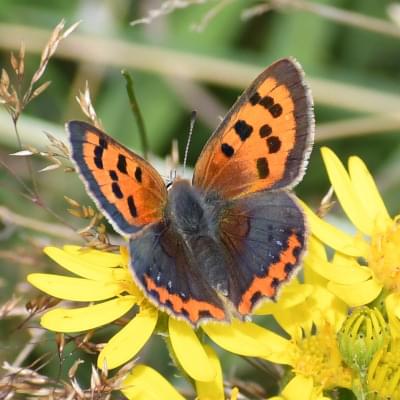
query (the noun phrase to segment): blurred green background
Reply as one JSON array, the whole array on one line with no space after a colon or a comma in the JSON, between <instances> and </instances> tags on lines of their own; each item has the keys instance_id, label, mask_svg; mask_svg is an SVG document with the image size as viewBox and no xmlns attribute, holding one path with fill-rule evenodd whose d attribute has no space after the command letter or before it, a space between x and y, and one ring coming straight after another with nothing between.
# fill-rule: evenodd
<instances>
[{"instance_id":1,"label":"blurred green background","mask_svg":"<svg viewBox=\"0 0 400 400\"><path fill-rule=\"evenodd\" d=\"M198 116L189 155L189 164L193 166L207 138L244 88L268 65L280 57L293 56L302 64L314 95L317 126L316 142L307 174L296 192L315 208L330 186L318 150L323 144L332 147L344 162L353 153L363 158L374 175L392 215L399 214L400 178L400 3L383 0L329 0L309 2L300 0L250 1L188 1L187 7L154 19L151 23L131 26L130 22L174 1L122 0L110 1L90 0L56 1L2 0L0 10L0 65L10 71L9 52L17 50L22 39L26 46L26 75L30 77L38 65L41 52L54 26L64 17L68 26L82 19L77 31L61 43L41 82L52 80L51 87L27 107L18 123L23 144L45 150L48 143L44 130L65 141L63 126L68 119L85 119L74 97L88 82L97 114L109 134L137 151L141 151L138 131L130 110L121 69L131 72L147 128L150 148L155 164L168 177L170 166L164 160L171 152L172 141L177 139L182 160L187 137L191 110L197 110ZM0 306L15 295L21 301L15 317L0 315L0 359L12 362L30 339L29 330L17 328L22 319L24 301L36 294L24 281L26 274L33 271L60 271L41 256L41 248L47 244L79 243L79 237L66 233L58 220L23 196L24 191L16 176L31 185L24 159L8 155L19 150L10 116L0 107L0 159L12 172L0 165ZM68 174L60 169L36 174L41 195L47 206L76 228L82 228L85 223L67 213L64 195L91 205L76 174ZM170 376L167 353L161 340L156 339L142 357ZM27 357L26 363L55 348L54 336L48 335L40 338L40 344ZM32 157L33 170L37 171L50 163L42 157ZM61 368L64 374L71 361L68 357ZM42 222L50 223L50 233L42 229ZM16 213L18 217L4 218L8 212ZM246 376L247 364L243 364L242 378ZM38 324L31 320L25 326L34 327Z\"/></svg>"}]
</instances>

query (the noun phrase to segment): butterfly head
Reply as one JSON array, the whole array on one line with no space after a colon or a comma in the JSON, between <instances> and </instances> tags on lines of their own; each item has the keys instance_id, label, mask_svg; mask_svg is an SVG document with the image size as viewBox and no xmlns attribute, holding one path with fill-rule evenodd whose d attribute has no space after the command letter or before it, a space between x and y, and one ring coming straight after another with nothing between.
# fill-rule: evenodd
<instances>
[{"instance_id":1,"label":"butterfly head","mask_svg":"<svg viewBox=\"0 0 400 400\"><path fill-rule=\"evenodd\" d=\"M168 176L166 179L166 188L169 189L170 189L176 180L177 178L177 172L174 168L173 170L170 170L169 178Z\"/></svg>"}]
</instances>

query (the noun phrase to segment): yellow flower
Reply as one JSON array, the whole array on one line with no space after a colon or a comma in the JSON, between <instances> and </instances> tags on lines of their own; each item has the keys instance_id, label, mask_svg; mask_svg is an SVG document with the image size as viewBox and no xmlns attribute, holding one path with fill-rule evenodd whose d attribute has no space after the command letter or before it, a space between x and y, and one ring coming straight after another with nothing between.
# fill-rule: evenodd
<instances>
[{"instance_id":1,"label":"yellow flower","mask_svg":"<svg viewBox=\"0 0 400 400\"><path fill-rule=\"evenodd\" d=\"M369 367L367 380L368 390L371 395L367 397L376 400L382 400L391 399L396 400L400 399L400 342L398 338L390 342L383 348L376 353Z\"/></svg>"},{"instance_id":2,"label":"yellow flower","mask_svg":"<svg viewBox=\"0 0 400 400\"><path fill-rule=\"evenodd\" d=\"M325 288L326 281L316 274L310 269L306 258L304 268L305 284L292 283L286 290L290 290L302 288L303 297L302 301L292 301L288 307L290 296L283 294L276 304L263 306L256 312L258 314L270 311L279 324L289 335L283 350L276 348L276 352L263 357L272 362L289 365L295 375L278 398L289 400L297 398L299 392L304 394L304 399L323 399L323 391L339 387L351 388L351 371L345 364L340 353L337 341L337 334L347 314L347 307L344 303ZM317 254L322 258L325 251L321 242L313 238L309 242L309 256Z\"/></svg>"},{"instance_id":3,"label":"yellow flower","mask_svg":"<svg viewBox=\"0 0 400 400\"><path fill-rule=\"evenodd\" d=\"M97 364L100 369L106 363L108 369L116 368L134 357L142 348L154 332L156 328L167 335L172 355L177 363L187 375L197 382L206 382L212 384L218 374L214 358L207 347L202 344L198 335L203 330L212 340L223 348L234 353L247 356L269 355L275 347L282 348L286 341L278 335L250 322L242 322L234 319L230 324L210 323L195 330L185 321L178 320L160 311L148 301L132 280L128 267L128 257L123 247L120 255L91 249L84 249L74 246L66 246L62 249L51 247L45 249L45 253L62 267L80 277L74 277L39 273L29 274L28 282L52 296L62 299L81 302L91 302L87 306L75 308L57 308L44 314L41 320L42 326L55 332L77 332L93 329L110 323L122 317L136 306L138 310L122 329L112 337L100 352Z\"/></svg>"},{"instance_id":4,"label":"yellow flower","mask_svg":"<svg viewBox=\"0 0 400 400\"><path fill-rule=\"evenodd\" d=\"M309 377L302 376L300 375L290 381L285 387L282 391L280 395L269 398L269 400L299 400L299 393L301 393L301 400L330 400L329 398L324 396L321 394L316 394L313 385L313 378Z\"/></svg>"},{"instance_id":5,"label":"yellow flower","mask_svg":"<svg viewBox=\"0 0 400 400\"><path fill-rule=\"evenodd\" d=\"M123 383L121 390L128 399L143 400L159 400L162 393L162 399L175 400L186 400L165 378L152 368L145 365L136 365L132 370ZM205 346L206 351L215 367L217 372L216 377L210 382L195 382L196 394L196 400L225 400L222 372L218 357L214 351L210 346ZM238 388L233 388L230 392L229 400L237 400L238 392Z\"/></svg>"},{"instance_id":6,"label":"yellow flower","mask_svg":"<svg viewBox=\"0 0 400 400\"><path fill-rule=\"evenodd\" d=\"M384 297L386 309L388 314L392 335L400 337L400 225L399 216L394 218L390 217L374 181L367 168L361 159L354 156L349 159L349 173L335 154L329 148L322 148L322 155L330 180L339 202L347 216L358 232L353 236L340 230L321 219L304 205L311 227L312 234L336 251L332 261L328 262L315 257L311 263L313 269L329 281L327 288L352 307L364 305L374 301L381 293Z\"/></svg>"}]
</instances>

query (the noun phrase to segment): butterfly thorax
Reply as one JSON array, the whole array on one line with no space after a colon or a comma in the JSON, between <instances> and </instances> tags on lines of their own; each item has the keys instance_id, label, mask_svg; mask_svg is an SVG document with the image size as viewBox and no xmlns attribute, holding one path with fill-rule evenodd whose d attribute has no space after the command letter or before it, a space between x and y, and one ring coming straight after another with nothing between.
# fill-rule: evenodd
<instances>
[{"instance_id":1,"label":"butterfly thorax","mask_svg":"<svg viewBox=\"0 0 400 400\"><path fill-rule=\"evenodd\" d=\"M183 237L198 236L210 236L215 238L218 214L215 200L211 202L204 197L188 180L180 179L175 181L169 191L167 206L165 212L165 219L177 233Z\"/></svg>"},{"instance_id":2,"label":"butterfly thorax","mask_svg":"<svg viewBox=\"0 0 400 400\"><path fill-rule=\"evenodd\" d=\"M226 273L226 264L227 260L219 242L219 226L222 210L221 205L226 203L214 195L205 195L186 180L176 180L169 191L167 206L165 210L164 221L173 237L179 252L191 266L198 277L207 282L215 290L222 294L228 293L229 280ZM170 242L166 247L171 246Z\"/></svg>"}]
</instances>

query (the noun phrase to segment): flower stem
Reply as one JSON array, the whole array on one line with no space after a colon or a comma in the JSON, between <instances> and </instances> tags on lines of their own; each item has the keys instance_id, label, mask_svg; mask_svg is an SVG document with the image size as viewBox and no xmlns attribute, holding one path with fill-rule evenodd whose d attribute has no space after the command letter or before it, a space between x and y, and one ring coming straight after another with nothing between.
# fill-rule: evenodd
<instances>
[{"instance_id":1,"label":"flower stem","mask_svg":"<svg viewBox=\"0 0 400 400\"><path fill-rule=\"evenodd\" d=\"M139 131L141 142L143 154L144 157L147 161L148 155L148 145L147 134L144 122L140 108L136 98L134 90L134 86L132 78L127 71L123 70L121 72L126 82L126 88L132 112L135 118Z\"/></svg>"}]
</instances>

